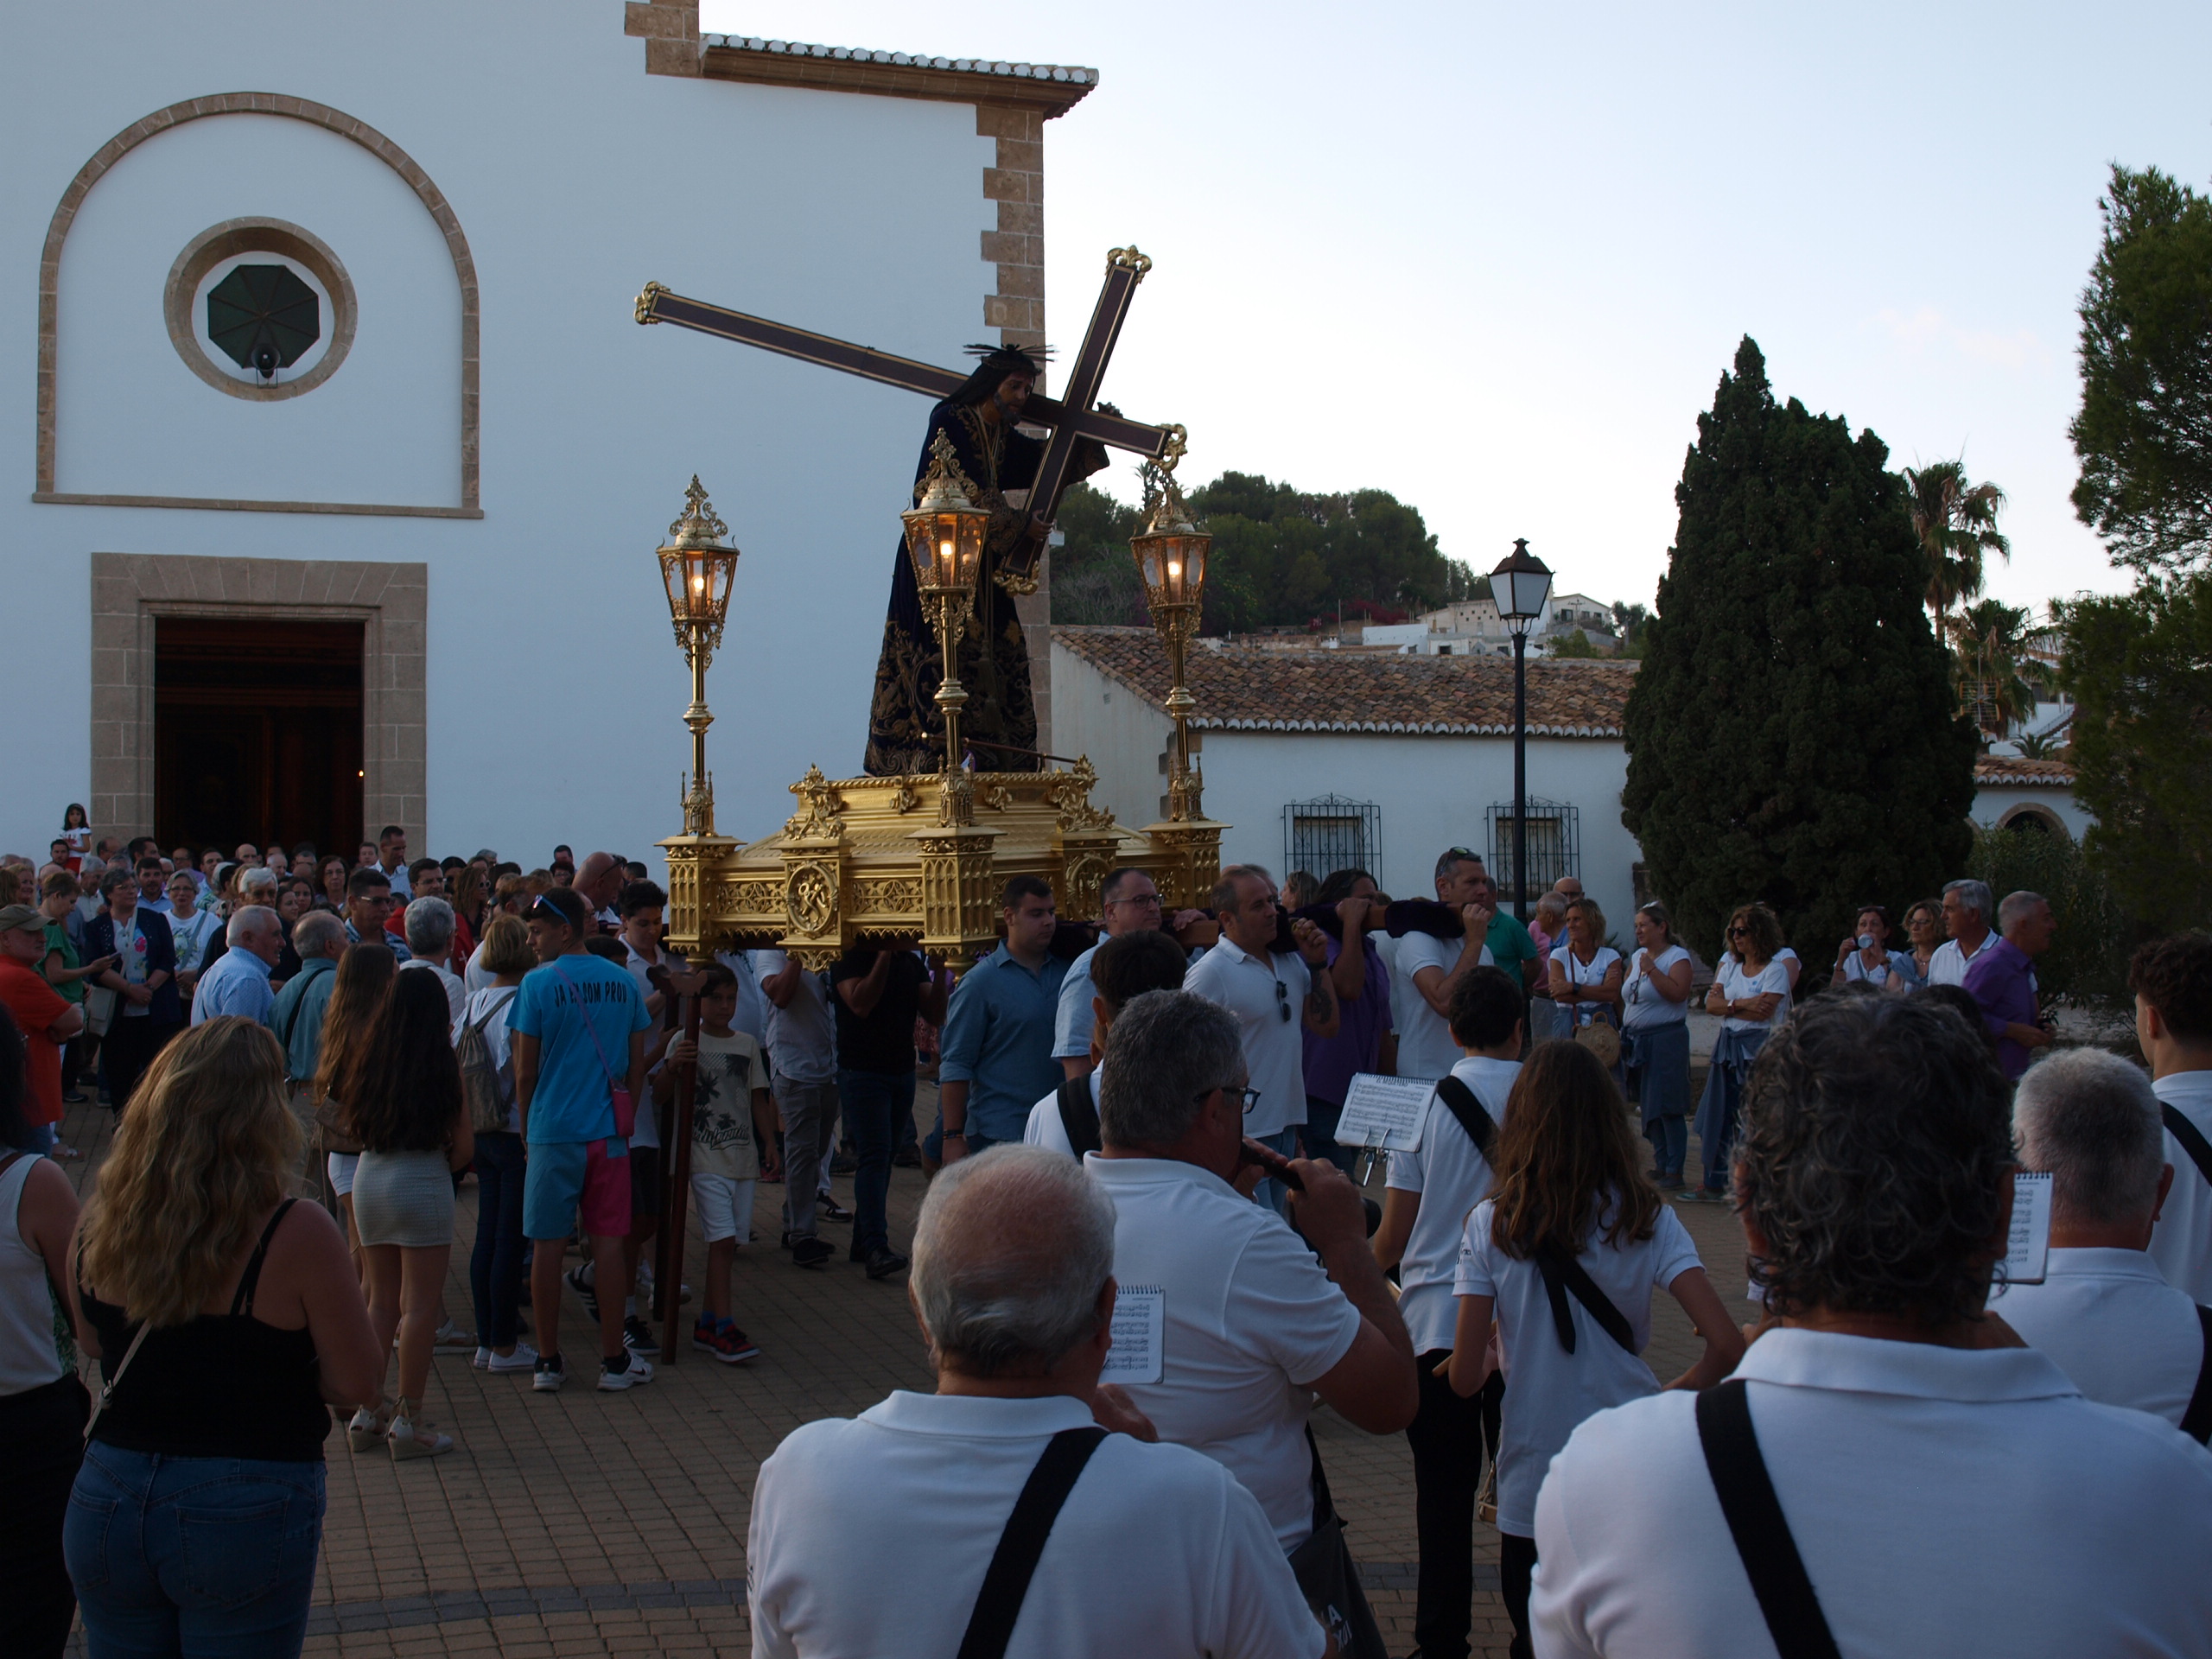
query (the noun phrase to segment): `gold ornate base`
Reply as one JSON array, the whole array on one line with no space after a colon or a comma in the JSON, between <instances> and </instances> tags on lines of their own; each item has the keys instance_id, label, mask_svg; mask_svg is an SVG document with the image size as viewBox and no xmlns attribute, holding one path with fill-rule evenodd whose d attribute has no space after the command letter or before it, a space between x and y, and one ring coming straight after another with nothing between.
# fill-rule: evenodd
<instances>
[{"instance_id":1,"label":"gold ornate base","mask_svg":"<svg viewBox=\"0 0 2212 1659\"><path fill-rule=\"evenodd\" d=\"M779 833L747 844L718 836L683 836L659 843L669 854L671 944L689 956L722 948L783 947L810 968L825 967L855 944L918 944L961 969L994 948L1003 883L1014 874L1033 874L1051 881L1063 918L1095 918L1101 878L1116 866L1135 865L1151 872L1170 908L1205 904L1217 874L1220 836L1226 825L1202 819L1125 830L1089 798L1097 776L1086 759L1067 771L975 773L948 783L938 775L828 780L817 766L791 788L800 808Z\"/></svg>"}]
</instances>

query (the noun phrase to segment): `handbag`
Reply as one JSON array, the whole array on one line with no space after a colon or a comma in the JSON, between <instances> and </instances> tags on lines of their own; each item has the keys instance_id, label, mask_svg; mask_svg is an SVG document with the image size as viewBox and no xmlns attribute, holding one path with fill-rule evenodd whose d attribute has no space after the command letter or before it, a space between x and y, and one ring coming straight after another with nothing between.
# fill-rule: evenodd
<instances>
[{"instance_id":1,"label":"handbag","mask_svg":"<svg viewBox=\"0 0 2212 1659\"><path fill-rule=\"evenodd\" d=\"M617 1137L627 1141L635 1131L636 1109L634 1099L626 1084L618 1081L579 994L573 1001L599 1059L609 1087ZM574 992L577 988L557 963L552 964L556 976Z\"/></svg>"},{"instance_id":2,"label":"handbag","mask_svg":"<svg viewBox=\"0 0 2212 1659\"><path fill-rule=\"evenodd\" d=\"M1333 1638L1338 1653L1345 1659L1388 1659L1388 1651L1359 1582L1356 1567L1344 1538L1342 1520L1335 1511L1316 1442L1309 1427L1306 1433L1311 1455L1314 1512L1313 1529L1307 1539L1288 1554L1288 1563L1308 1605Z\"/></svg>"},{"instance_id":3,"label":"handbag","mask_svg":"<svg viewBox=\"0 0 2212 1659\"><path fill-rule=\"evenodd\" d=\"M1619 1033L1612 1021L1611 1011L1602 1007L1593 1010L1593 1017L1586 1021L1577 1021L1573 1039L1591 1052L1609 1071L1618 1062L1621 1047ZM1580 985L1588 982L1580 977L1571 948L1565 955L1566 972L1571 984Z\"/></svg>"},{"instance_id":4,"label":"handbag","mask_svg":"<svg viewBox=\"0 0 2212 1659\"><path fill-rule=\"evenodd\" d=\"M86 1028L92 1035L104 1036L110 1028L114 1016L118 994L112 989L99 986L92 986L86 989L84 1001Z\"/></svg>"},{"instance_id":5,"label":"handbag","mask_svg":"<svg viewBox=\"0 0 2212 1659\"><path fill-rule=\"evenodd\" d=\"M346 1155L359 1155L365 1148L352 1133L342 1107L334 1100L327 1096L315 1108L315 1117L322 1151Z\"/></svg>"}]
</instances>

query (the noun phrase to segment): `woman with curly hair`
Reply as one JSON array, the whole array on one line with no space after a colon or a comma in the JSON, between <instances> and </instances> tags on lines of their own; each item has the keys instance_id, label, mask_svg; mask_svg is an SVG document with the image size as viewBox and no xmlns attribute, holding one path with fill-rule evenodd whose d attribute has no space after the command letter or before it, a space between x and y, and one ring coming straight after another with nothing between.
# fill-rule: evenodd
<instances>
[{"instance_id":1,"label":"woman with curly hair","mask_svg":"<svg viewBox=\"0 0 2212 1659\"><path fill-rule=\"evenodd\" d=\"M250 1020L226 1015L184 1032L155 1057L122 1119L76 1235L72 1276L79 1344L99 1361L103 1384L63 1531L66 1561L79 1598L90 1653L298 1654L303 1639L323 1518L326 1403L351 1407L375 1398L381 1359L338 1229L323 1210L286 1196L299 1138L283 1084L284 1057L273 1035Z\"/></svg>"},{"instance_id":2,"label":"woman with curly hair","mask_svg":"<svg viewBox=\"0 0 2212 1659\"><path fill-rule=\"evenodd\" d=\"M359 1452L385 1438L394 1461L433 1456L452 1449L451 1437L420 1430L415 1421L428 1382L454 1230L454 1174L469 1166L474 1150L444 988L431 973L398 972L371 1027L346 1084L352 1130L362 1147L353 1181L353 1217L368 1272L370 1318L384 1352L398 1338L399 1396L387 1428L365 1410L348 1426L352 1445Z\"/></svg>"},{"instance_id":3,"label":"woman with curly hair","mask_svg":"<svg viewBox=\"0 0 2212 1659\"><path fill-rule=\"evenodd\" d=\"M1535 1564L1536 1497L1552 1459L1583 1421L1595 1413L1658 1391L1660 1384L1641 1355L1650 1338L1651 1290L1662 1287L1675 1298L1707 1342L1703 1357L1669 1388L1702 1389L1726 1377L1743 1352L1743 1339L1710 1283L1686 1229L1637 1169L1641 1158L1609 1071L1583 1044L1556 1041L1538 1046L1515 1082L1492 1151L1496 1185L1465 1224L1454 1287L1459 1303L1448 1376L1455 1394L1471 1397L1492 1372L1492 1329L1509 1367L1496 1475L1501 1576L1516 1659L1531 1655L1528 1607Z\"/></svg>"},{"instance_id":4,"label":"woman with curly hair","mask_svg":"<svg viewBox=\"0 0 2212 1659\"><path fill-rule=\"evenodd\" d=\"M1705 1002L1706 1012L1723 1016L1723 1029L1716 1039L1694 1125L1704 1158L1703 1183L1678 1195L1688 1202L1726 1203L1732 1148L1738 1129L1742 1091L1752 1062L1769 1035L1788 1016L1791 1003L1791 982L1787 963L1779 957L1783 946L1779 922L1764 904L1752 903L1738 907L1726 928L1726 948Z\"/></svg>"},{"instance_id":5,"label":"woman with curly hair","mask_svg":"<svg viewBox=\"0 0 2212 1659\"><path fill-rule=\"evenodd\" d=\"M352 1130L340 1084L352 1072L374 1019L397 971L397 957L387 946L375 942L349 944L339 960L325 1014L316 1073L309 1086L309 1099L325 1155L327 1177L344 1224L365 1296L366 1279L353 1213L352 1195L360 1147Z\"/></svg>"}]
</instances>

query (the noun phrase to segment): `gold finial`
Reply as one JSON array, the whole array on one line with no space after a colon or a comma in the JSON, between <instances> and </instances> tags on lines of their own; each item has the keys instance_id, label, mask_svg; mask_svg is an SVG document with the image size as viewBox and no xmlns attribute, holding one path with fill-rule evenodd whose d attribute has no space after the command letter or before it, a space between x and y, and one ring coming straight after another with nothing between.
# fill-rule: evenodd
<instances>
[{"instance_id":1,"label":"gold finial","mask_svg":"<svg viewBox=\"0 0 2212 1659\"><path fill-rule=\"evenodd\" d=\"M656 282L648 282L640 292L635 303L634 311L635 321L641 325L657 324L660 321L654 311L658 297L671 291Z\"/></svg>"},{"instance_id":2,"label":"gold finial","mask_svg":"<svg viewBox=\"0 0 2212 1659\"><path fill-rule=\"evenodd\" d=\"M684 513L670 525L672 546L682 548L721 547L729 528L714 511L698 476L695 474L686 492L686 508Z\"/></svg>"},{"instance_id":3,"label":"gold finial","mask_svg":"<svg viewBox=\"0 0 2212 1659\"><path fill-rule=\"evenodd\" d=\"M1170 435L1155 463L1162 472L1172 474L1187 450L1187 429L1179 423L1172 423L1162 429Z\"/></svg>"},{"instance_id":4,"label":"gold finial","mask_svg":"<svg viewBox=\"0 0 2212 1659\"><path fill-rule=\"evenodd\" d=\"M940 428L931 444L931 463L923 480L916 486L918 508L927 512L975 508L974 486L959 466L957 454L946 433Z\"/></svg>"},{"instance_id":5,"label":"gold finial","mask_svg":"<svg viewBox=\"0 0 2212 1659\"><path fill-rule=\"evenodd\" d=\"M1146 524L1142 535L1193 535L1198 533L1192 512L1172 473L1166 466L1149 464L1140 469L1143 491L1141 509Z\"/></svg>"},{"instance_id":6,"label":"gold finial","mask_svg":"<svg viewBox=\"0 0 2212 1659\"><path fill-rule=\"evenodd\" d=\"M1133 271L1136 281L1140 283L1151 269L1154 262L1132 245L1127 247L1110 249L1108 255L1108 270L1109 273L1116 269L1125 269Z\"/></svg>"}]
</instances>

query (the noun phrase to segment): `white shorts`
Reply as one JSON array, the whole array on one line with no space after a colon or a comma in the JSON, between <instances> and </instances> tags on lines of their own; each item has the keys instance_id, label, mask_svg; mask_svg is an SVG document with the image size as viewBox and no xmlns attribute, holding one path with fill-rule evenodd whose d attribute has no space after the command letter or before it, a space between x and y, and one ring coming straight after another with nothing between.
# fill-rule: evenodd
<instances>
[{"instance_id":1,"label":"white shorts","mask_svg":"<svg viewBox=\"0 0 2212 1659\"><path fill-rule=\"evenodd\" d=\"M754 1179L695 1173L690 1176L692 1201L703 1241L709 1243L730 1238L742 1245L749 1238L756 1184Z\"/></svg>"},{"instance_id":2,"label":"white shorts","mask_svg":"<svg viewBox=\"0 0 2212 1659\"><path fill-rule=\"evenodd\" d=\"M353 1188L359 1154L335 1152L327 1154L327 1170L334 1193L340 1197L350 1196Z\"/></svg>"}]
</instances>

